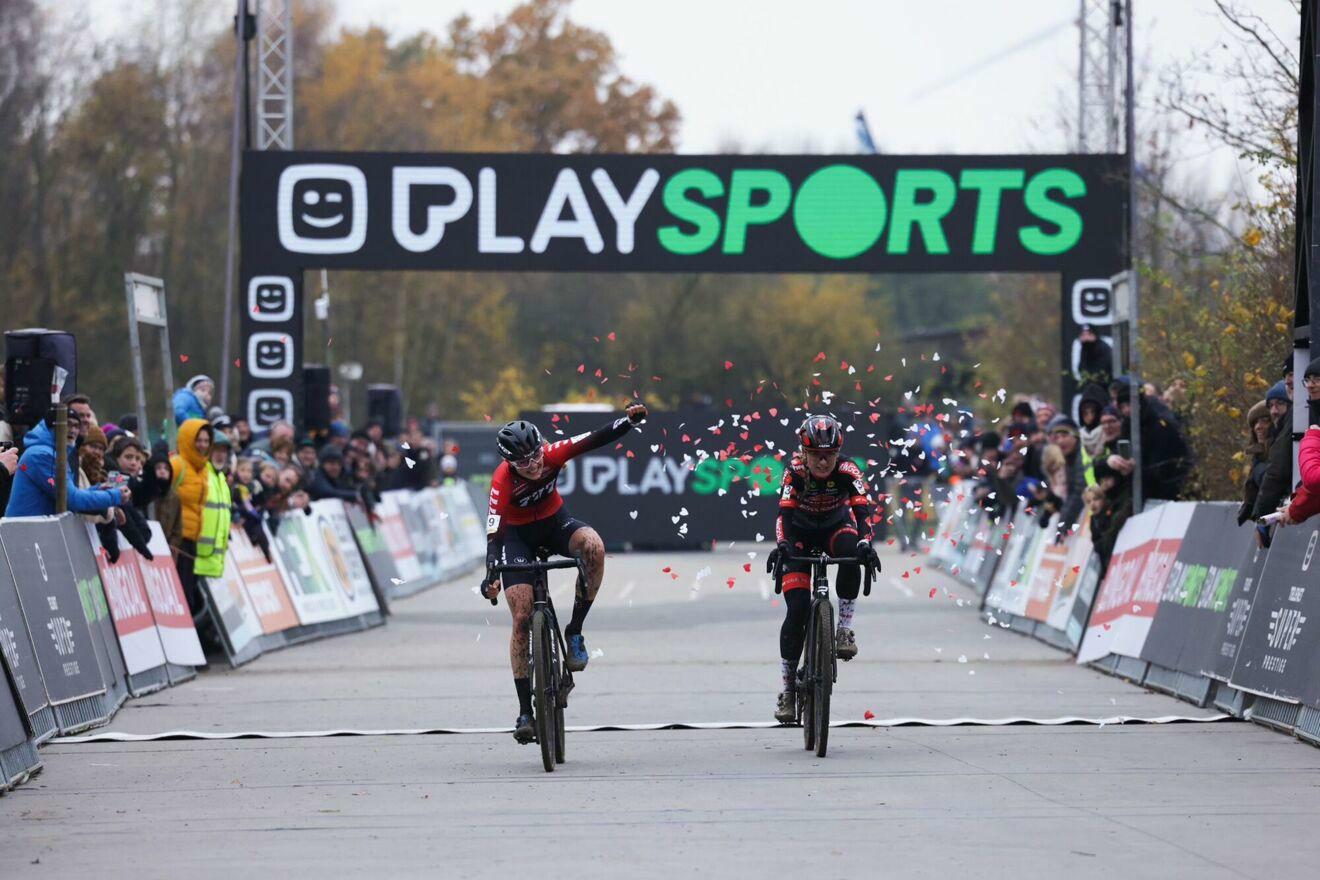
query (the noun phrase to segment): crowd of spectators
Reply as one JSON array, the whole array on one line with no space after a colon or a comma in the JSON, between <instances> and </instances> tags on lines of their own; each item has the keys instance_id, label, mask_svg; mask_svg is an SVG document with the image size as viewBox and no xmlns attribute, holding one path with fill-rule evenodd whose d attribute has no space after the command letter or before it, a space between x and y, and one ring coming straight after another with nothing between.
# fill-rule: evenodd
<instances>
[{"instance_id":1,"label":"crowd of spectators","mask_svg":"<svg viewBox=\"0 0 1320 880\"><path fill-rule=\"evenodd\" d=\"M1024 509L1041 528L1055 528L1054 540L1061 541L1076 529L1086 511L1090 513L1090 534L1103 567L1107 564L1121 526L1131 513L1136 462L1131 447L1131 378L1119 375L1103 386L1093 382L1082 387L1078 400L1076 420L1049 401L1020 399L1015 402L1007 422L969 430L949 457L950 476L971 486L971 497L995 520L1007 521ZM1193 458L1181 423L1170 402L1178 393L1162 395L1148 383L1138 388L1138 411L1134 416L1140 428L1142 492L1146 500L1174 500L1184 490Z\"/></svg>"},{"instance_id":2,"label":"crowd of spectators","mask_svg":"<svg viewBox=\"0 0 1320 880\"><path fill-rule=\"evenodd\" d=\"M56 508L56 442L64 442L67 452L67 507L93 523L112 562L118 559L121 539L151 559L149 519L160 523L201 633L210 629L200 614L203 604L196 578L221 576L231 524L240 524L252 541L269 555L267 535L278 530L281 516L306 510L318 499L338 499L373 510L382 492L398 489L421 489L456 476L457 458L440 450L419 419L409 419L399 436L387 438L383 424L371 420L355 431L340 416L335 398L331 402L335 417L327 431L298 435L293 425L281 421L258 433L242 416L231 416L212 404L215 383L199 374L173 395L174 441L146 439L133 415L124 415L115 423L101 421L86 395L67 395L67 437L57 440L54 407L37 426L14 426L0 419L0 510L7 516L53 515Z\"/></svg>"}]
</instances>

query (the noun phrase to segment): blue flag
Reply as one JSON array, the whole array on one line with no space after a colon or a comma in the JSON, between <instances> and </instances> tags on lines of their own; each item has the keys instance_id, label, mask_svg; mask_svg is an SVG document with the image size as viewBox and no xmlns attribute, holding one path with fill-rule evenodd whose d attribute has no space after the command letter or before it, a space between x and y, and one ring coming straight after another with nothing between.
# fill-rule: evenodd
<instances>
[{"instance_id":1,"label":"blue flag","mask_svg":"<svg viewBox=\"0 0 1320 880\"><path fill-rule=\"evenodd\" d=\"M863 110L859 110L855 117L856 132L861 151L862 153L876 154L880 153L872 136Z\"/></svg>"}]
</instances>

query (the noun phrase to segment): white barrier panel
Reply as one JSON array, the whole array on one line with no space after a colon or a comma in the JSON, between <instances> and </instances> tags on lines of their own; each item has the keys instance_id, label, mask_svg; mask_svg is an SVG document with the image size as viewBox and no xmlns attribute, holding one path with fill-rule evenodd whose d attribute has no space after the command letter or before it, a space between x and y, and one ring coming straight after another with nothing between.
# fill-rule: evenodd
<instances>
[{"instance_id":1,"label":"white barrier panel","mask_svg":"<svg viewBox=\"0 0 1320 880\"><path fill-rule=\"evenodd\" d=\"M159 522L150 521L151 537L148 545L154 558L150 561L139 555L137 560L166 658L170 663L181 666L203 666L206 661L170 550Z\"/></svg>"}]
</instances>

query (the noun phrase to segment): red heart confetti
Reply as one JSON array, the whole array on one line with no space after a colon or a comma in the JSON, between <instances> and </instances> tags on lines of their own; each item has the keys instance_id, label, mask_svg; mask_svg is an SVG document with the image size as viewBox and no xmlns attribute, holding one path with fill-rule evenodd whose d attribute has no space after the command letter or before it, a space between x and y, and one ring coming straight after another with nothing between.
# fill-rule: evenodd
<instances>
[{"instance_id":1,"label":"red heart confetti","mask_svg":"<svg viewBox=\"0 0 1320 880\"><path fill-rule=\"evenodd\" d=\"M744 563L743 568L745 572L750 572L751 570L751 564L749 563Z\"/></svg>"},{"instance_id":2,"label":"red heart confetti","mask_svg":"<svg viewBox=\"0 0 1320 880\"><path fill-rule=\"evenodd\" d=\"M182 363L187 363L189 359L189 356L185 354L179 354L179 358Z\"/></svg>"},{"instance_id":3,"label":"red heart confetti","mask_svg":"<svg viewBox=\"0 0 1320 880\"><path fill-rule=\"evenodd\" d=\"M928 598L934 598L936 594L936 588L932 587L929 592L928 596L930 597Z\"/></svg>"},{"instance_id":4,"label":"red heart confetti","mask_svg":"<svg viewBox=\"0 0 1320 880\"><path fill-rule=\"evenodd\" d=\"M864 720L873 720L875 717L874 713L870 710L866 710L864 713Z\"/></svg>"}]
</instances>

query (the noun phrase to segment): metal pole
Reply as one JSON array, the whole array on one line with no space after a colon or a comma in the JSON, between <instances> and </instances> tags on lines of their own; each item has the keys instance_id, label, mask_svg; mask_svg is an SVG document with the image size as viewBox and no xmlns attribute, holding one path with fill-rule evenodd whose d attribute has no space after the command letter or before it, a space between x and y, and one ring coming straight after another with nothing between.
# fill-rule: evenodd
<instances>
[{"instance_id":1,"label":"metal pole","mask_svg":"<svg viewBox=\"0 0 1320 880\"><path fill-rule=\"evenodd\" d=\"M224 304L222 316L222 347L218 378L218 405L227 410L231 356L231 335L234 316L235 284L235 232L237 221L240 156L240 136L244 120L245 68L246 42L244 32L247 15L247 0L238 0L235 21L235 64L234 101L231 128L231 152L225 271Z\"/></svg>"},{"instance_id":2,"label":"metal pole","mask_svg":"<svg viewBox=\"0 0 1320 880\"><path fill-rule=\"evenodd\" d=\"M59 402L55 407L56 460L55 465L55 514L61 514L67 511L67 490L69 469L68 452L68 412L67 405Z\"/></svg>"},{"instance_id":3,"label":"metal pole","mask_svg":"<svg viewBox=\"0 0 1320 880\"><path fill-rule=\"evenodd\" d=\"M1077 152L1082 153L1086 152L1086 69L1087 47L1087 0L1079 0L1078 26L1079 32L1078 103Z\"/></svg>"},{"instance_id":4,"label":"metal pole","mask_svg":"<svg viewBox=\"0 0 1320 880\"><path fill-rule=\"evenodd\" d=\"M329 305L328 272L324 267L321 271L321 295L325 302L325 316L321 321L325 351L324 355L326 365L331 368L333 378L334 359L331 352L332 340L330 324Z\"/></svg>"},{"instance_id":5,"label":"metal pole","mask_svg":"<svg viewBox=\"0 0 1320 880\"><path fill-rule=\"evenodd\" d=\"M1118 124L1115 95L1117 84L1118 49L1117 45L1118 29L1122 19L1122 0L1111 0L1107 31L1107 62L1105 99L1106 133L1106 152L1113 153L1118 150Z\"/></svg>"},{"instance_id":6,"label":"metal pole","mask_svg":"<svg viewBox=\"0 0 1320 880\"><path fill-rule=\"evenodd\" d=\"M1138 343L1139 311L1139 277L1136 265L1136 237L1139 221L1136 179L1136 147L1133 54L1133 0L1126 0L1125 41L1126 82L1125 88L1126 143L1129 184L1128 236L1130 280L1129 358L1133 380L1129 390L1130 416L1130 436L1133 458L1136 463L1132 485L1134 513L1140 513L1144 506L1142 467L1143 462L1140 425L1141 361Z\"/></svg>"},{"instance_id":7,"label":"metal pole","mask_svg":"<svg viewBox=\"0 0 1320 880\"><path fill-rule=\"evenodd\" d=\"M131 273L125 273L125 282L133 375L135 384L137 411L139 423L139 432L149 443L150 431L147 415L144 374L143 368L140 333L137 318L134 287ZM168 363L163 368L168 368Z\"/></svg>"}]
</instances>

